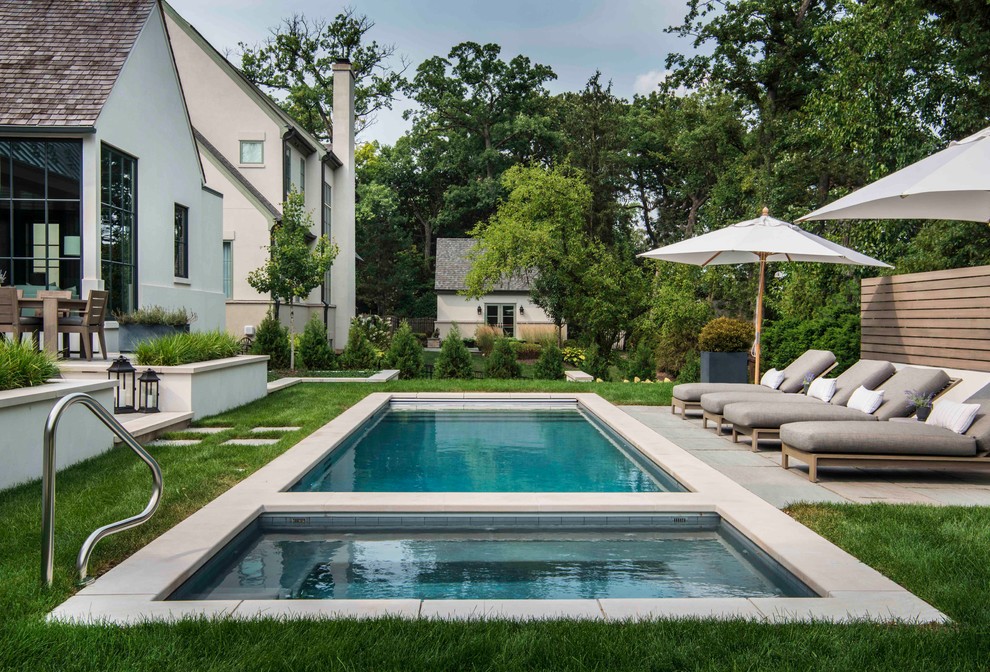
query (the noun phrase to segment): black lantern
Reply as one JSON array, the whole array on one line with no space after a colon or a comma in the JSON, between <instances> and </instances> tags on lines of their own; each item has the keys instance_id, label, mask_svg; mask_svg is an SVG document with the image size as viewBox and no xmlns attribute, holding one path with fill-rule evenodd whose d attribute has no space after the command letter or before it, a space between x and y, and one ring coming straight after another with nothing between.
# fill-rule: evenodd
<instances>
[{"instance_id":1,"label":"black lantern","mask_svg":"<svg viewBox=\"0 0 990 672\"><path fill-rule=\"evenodd\" d=\"M108 368L108 379L115 379L119 382L115 391L114 410L115 414L135 413L136 371L127 358L121 355Z\"/></svg>"},{"instance_id":2,"label":"black lantern","mask_svg":"<svg viewBox=\"0 0 990 672\"><path fill-rule=\"evenodd\" d=\"M147 369L142 374L138 380L138 396L137 401L138 411L142 413L155 413L159 412L159 385L160 379L156 372L152 369Z\"/></svg>"},{"instance_id":3,"label":"black lantern","mask_svg":"<svg viewBox=\"0 0 990 672\"><path fill-rule=\"evenodd\" d=\"M480 317L483 313L483 311L482 306L479 305L477 308L477 313Z\"/></svg>"}]
</instances>

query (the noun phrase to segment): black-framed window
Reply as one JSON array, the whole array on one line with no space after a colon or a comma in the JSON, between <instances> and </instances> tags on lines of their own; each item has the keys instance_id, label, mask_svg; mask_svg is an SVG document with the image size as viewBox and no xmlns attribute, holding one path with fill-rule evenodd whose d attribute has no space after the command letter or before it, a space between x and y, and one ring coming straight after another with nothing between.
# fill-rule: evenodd
<instances>
[{"instance_id":1,"label":"black-framed window","mask_svg":"<svg viewBox=\"0 0 990 672\"><path fill-rule=\"evenodd\" d=\"M101 151L101 275L109 295L108 308L110 312L129 312L137 308L137 262L136 258L137 214L137 159L104 144Z\"/></svg>"},{"instance_id":2,"label":"black-framed window","mask_svg":"<svg viewBox=\"0 0 990 672\"><path fill-rule=\"evenodd\" d=\"M283 201L287 200L289 194L292 190L291 168L292 154L290 146L287 142L283 142Z\"/></svg>"},{"instance_id":3,"label":"black-framed window","mask_svg":"<svg viewBox=\"0 0 990 672\"><path fill-rule=\"evenodd\" d=\"M322 192L321 231L323 235L332 240L331 222L332 208L332 190L330 185L324 182ZM331 303L331 272L328 270L325 276L323 284L321 288L321 298L323 303L327 304Z\"/></svg>"},{"instance_id":4,"label":"black-framed window","mask_svg":"<svg viewBox=\"0 0 990 672\"><path fill-rule=\"evenodd\" d=\"M0 271L4 284L19 287L28 298L45 289L66 289L79 297L81 282L81 195L82 145L81 140L0 138Z\"/></svg>"},{"instance_id":5,"label":"black-framed window","mask_svg":"<svg viewBox=\"0 0 990 672\"><path fill-rule=\"evenodd\" d=\"M305 157L300 157L299 162L299 185L297 191L301 194L305 194L305 183L306 161Z\"/></svg>"},{"instance_id":6,"label":"black-framed window","mask_svg":"<svg viewBox=\"0 0 990 672\"><path fill-rule=\"evenodd\" d=\"M486 324L489 326L500 328L505 336L510 338L514 337L515 317L515 304L485 304L485 310Z\"/></svg>"},{"instance_id":7,"label":"black-framed window","mask_svg":"<svg viewBox=\"0 0 990 672\"><path fill-rule=\"evenodd\" d=\"M188 279L189 275L189 253L188 244L189 232L188 228L189 218L189 209L179 204L175 204L174 209L174 273L175 277Z\"/></svg>"},{"instance_id":8,"label":"black-framed window","mask_svg":"<svg viewBox=\"0 0 990 672\"><path fill-rule=\"evenodd\" d=\"M232 251L233 241L223 241L223 287L225 296L228 300L233 298L233 268Z\"/></svg>"}]
</instances>

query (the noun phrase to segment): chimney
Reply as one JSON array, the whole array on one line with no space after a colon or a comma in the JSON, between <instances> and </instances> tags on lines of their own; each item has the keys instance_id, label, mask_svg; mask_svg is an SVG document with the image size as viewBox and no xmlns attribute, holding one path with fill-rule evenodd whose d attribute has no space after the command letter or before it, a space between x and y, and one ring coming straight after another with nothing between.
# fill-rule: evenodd
<instances>
[{"instance_id":1,"label":"chimney","mask_svg":"<svg viewBox=\"0 0 990 672\"><path fill-rule=\"evenodd\" d=\"M341 162L342 166L333 171L332 185L331 224L331 236L340 249L331 269L331 302L335 305L334 344L335 348L342 348L347 341L350 323L355 315L356 290L355 201L355 123L354 78L350 62L346 59L338 59L333 65L332 149L334 154Z\"/></svg>"}]
</instances>

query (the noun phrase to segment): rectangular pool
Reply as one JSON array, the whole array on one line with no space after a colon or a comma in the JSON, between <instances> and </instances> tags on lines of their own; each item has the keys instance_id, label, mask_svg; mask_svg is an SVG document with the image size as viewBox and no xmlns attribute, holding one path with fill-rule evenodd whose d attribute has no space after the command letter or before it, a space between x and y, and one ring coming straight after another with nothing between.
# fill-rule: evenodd
<instances>
[{"instance_id":1,"label":"rectangular pool","mask_svg":"<svg viewBox=\"0 0 990 672\"><path fill-rule=\"evenodd\" d=\"M685 491L675 480L594 416L579 408L576 403L515 404L497 403L444 405L436 402L393 402L374 415L292 487L291 491L370 492L652 492Z\"/></svg>"},{"instance_id":2,"label":"rectangular pool","mask_svg":"<svg viewBox=\"0 0 990 672\"><path fill-rule=\"evenodd\" d=\"M532 514L481 516L474 514L432 514L393 516L370 514L344 515L334 514L262 515L170 596L170 600L269 599L562 599L716 597L808 597L814 593L714 513L634 515L570 514L551 516Z\"/></svg>"}]
</instances>

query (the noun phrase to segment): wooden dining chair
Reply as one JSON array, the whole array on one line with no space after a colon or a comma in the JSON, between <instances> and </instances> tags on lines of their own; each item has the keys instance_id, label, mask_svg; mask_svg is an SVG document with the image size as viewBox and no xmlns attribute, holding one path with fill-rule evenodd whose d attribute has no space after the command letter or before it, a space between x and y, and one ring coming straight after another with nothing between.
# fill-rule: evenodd
<instances>
[{"instance_id":1,"label":"wooden dining chair","mask_svg":"<svg viewBox=\"0 0 990 672\"><path fill-rule=\"evenodd\" d=\"M103 360L107 360L107 351L104 331L106 308L108 300L108 292L101 290L90 290L85 309L77 315L71 315L58 319L58 331L64 335L63 348L67 350L67 344L68 334L79 333L83 357L90 362L93 358L93 334L98 335Z\"/></svg>"},{"instance_id":2,"label":"wooden dining chair","mask_svg":"<svg viewBox=\"0 0 990 672\"><path fill-rule=\"evenodd\" d=\"M20 298L18 291L12 287L0 287L0 334L10 333L15 342L19 342L23 333L31 333L37 348L39 344L39 335L42 325L41 317L26 317L21 315Z\"/></svg>"}]
</instances>

